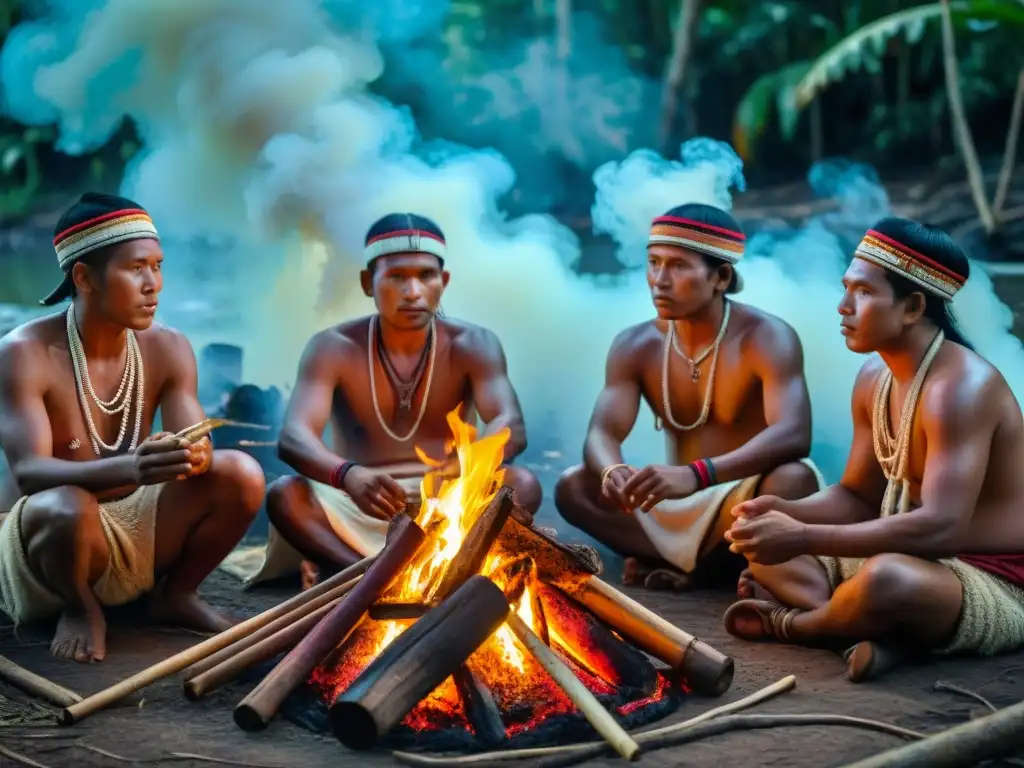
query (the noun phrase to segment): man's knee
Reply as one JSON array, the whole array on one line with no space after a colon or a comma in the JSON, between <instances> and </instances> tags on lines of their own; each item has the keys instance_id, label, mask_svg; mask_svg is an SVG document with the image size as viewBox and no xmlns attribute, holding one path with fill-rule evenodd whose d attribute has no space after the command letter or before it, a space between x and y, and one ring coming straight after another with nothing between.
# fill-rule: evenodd
<instances>
[{"instance_id":1,"label":"man's knee","mask_svg":"<svg viewBox=\"0 0 1024 768\"><path fill-rule=\"evenodd\" d=\"M792 462L780 466L771 471L762 481L758 490L758 495L768 495L791 500L800 499L811 495L819 490L818 478L812 469L802 462Z\"/></svg>"},{"instance_id":2,"label":"man's knee","mask_svg":"<svg viewBox=\"0 0 1024 768\"><path fill-rule=\"evenodd\" d=\"M513 465L504 467L505 477L505 483L515 491L518 502L532 514L538 510L542 502L543 492L539 481L532 472L522 467Z\"/></svg>"},{"instance_id":3,"label":"man's knee","mask_svg":"<svg viewBox=\"0 0 1024 768\"><path fill-rule=\"evenodd\" d=\"M583 503L585 499L588 485L587 478L587 468L583 465L576 465L564 471L556 483L554 491L554 500L556 508L562 518L572 525L577 526L588 517Z\"/></svg>"},{"instance_id":4,"label":"man's knee","mask_svg":"<svg viewBox=\"0 0 1024 768\"><path fill-rule=\"evenodd\" d=\"M94 495L78 487L64 486L47 490L31 496L26 502L22 511L21 530L23 545L30 562L37 563L41 557L65 559L70 564L76 556L95 550L99 556L106 547L99 514L99 503Z\"/></svg>"},{"instance_id":5,"label":"man's knee","mask_svg":"<svg viewBox=\"0 0 1024 768\"><path fill-rule=\"evenodd\" d=\"M240 451L232 450L221 450L216 452L213 463L208 473L210 479L217 485L218 489L237 499L240 503L232 506L240 513L254 517L262 504L266 488L264 472L258 462L250 456Z\"/></svg>"},{"instance_id":6,"label":"man's knee","mask_svg":"<svg viewBox=\"0 0 1024 768\"><path fill-rule=\"evenodd\" d=\"M871 609L882 611L898 611L912 608L928 591L928 586L919 566L920 561L910 556L895 553L877 555L866 560L857 573L856 584L861 591L864 599Z\"/></svg>"},{"instance_id":7,"label":"man's knee","mask_svg":"<svg viewBox=\"0 0 1024 768\"><path fill-rule=\"evenodd\" d=\"M312 499L311 489L308 481L305 477L297 475L287 475L280 477L271 483L267 490L267 514L270 522L278 528L303 516L308 509Z\"/></svg>"}]
</instances>

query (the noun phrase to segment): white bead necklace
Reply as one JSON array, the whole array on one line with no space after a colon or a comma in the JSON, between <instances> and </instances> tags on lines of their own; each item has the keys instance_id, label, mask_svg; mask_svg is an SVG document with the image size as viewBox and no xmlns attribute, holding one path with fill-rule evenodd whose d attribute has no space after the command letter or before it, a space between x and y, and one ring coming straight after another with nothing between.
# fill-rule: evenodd
<instances>
[{"instance_id":1,"label":"white bead necklace","mask_svg":"<svg viewBox=\"0 0 1024 768\"><path fill-rule=\"evenodd\" d=\"M713 344L709 349L712 356L707 386L702 409L697 421L689 425L683 425L676 422L671 410L669 373L671 352L676 346L676 334L674 321L670 321L663 346L662 384L662 397L665 419L672 428L681 431L690 431L702 427L709 417L720 347L726 333L730 316L731 304L726 300L721 327ZM655 430L662 431L664 427L662 420L655 416ZM708 355L706 351L701 360ZM696 382L697 378L690 377Z\"/></svg>"},{"instance_id":2,"label":"white bead necklace","mask_svg":"<svg viewBox=\"0 0 1024 768\"><path fill-rule=\"evenodd\" d=\"M375 335L377 316L372 316L368 324L368 363L372 401L377 420L387 435L397 442L406 442L411 439L418 429L425 413L432 386L437 343L436 319L432 317L430 327L430 347L427 376L422 402L417 419L408 433L404 436L398 436L385 422L381 413L376 388L374 357L375 349Z\"/></svg>"},{"instance_id":3,"label":"white bead necklace","mask_svg":"<svg viewBox=\"0 0 1024 768\"><path fill-rule=\"evenodd\" d=\"M891 370L887 368L875 394L872 430L875 455L888 481L880 512L883 517L899 512L908 512L910 507L910 485L908 470L912 424L925 378L940 349L944 339L944 333L940 330L932 342L921 362L904 402L896 435L892 434L889 410L891 388L893 377Z\"/></svg>"},{"instance_id":4,"label":"white bead necklace","mask_svg":"<svg viewBox=\"0 0 1024 768\"><path fill-rule=\"evenodd\" d=\"M144 403L145 378L141 352L134 334L130 329L126 335L126 357L125 370L118 391L110 401L101 400L96 394L89 375L87 359L75 319L73 304L66 314L67 333L79 402L90 434L90 438L95 454L100 457L102 448L110 452L117 452L125 438L133 397L136 405L133 434L127 450L134 451L138 444ZM122 414L117 439L112 445L106 443L97 429L89 403L90 398L102 412L108 415Z\"/></svg>"}]
</instances>

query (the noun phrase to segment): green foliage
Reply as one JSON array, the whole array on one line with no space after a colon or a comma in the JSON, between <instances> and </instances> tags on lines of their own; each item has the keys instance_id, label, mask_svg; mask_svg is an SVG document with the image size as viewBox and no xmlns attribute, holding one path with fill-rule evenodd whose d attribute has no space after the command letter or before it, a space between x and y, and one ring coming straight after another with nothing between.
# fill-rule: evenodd
<instances>
[{"instance_id":1,"label":"green foliage","mask_svg":"<svg viewBox=\"0 0 1024 768\"><path fill-rule=\"evenodd\" d=\"M796 89L796 106L802 109L824 88L843 79L847 74L863 69L874 74L881 72L881 62L893 39L902 34L910 45L918 43L924 35L928 23L939 19L941 12L940 3L931 3L884 16L863 26L833 45L815 61ZM970 0L951 3L951 14L962 26L985 21L1024 27L1024 5L1017 0Z\"/></svg>"},{"instance_id":2,"label":"green foliage","mask_svg":"<svg viewBox=\"0 0 1024 768\"><path fill-rule=\"evenodd\" d=\"M795 90L812 65L812 61L797 61L758 78L742 98L735 112L732 135L737 153L745 160L752 158L754 145L766 129L773 104L778 116L780 133L787 140L791 140L794 135L799 113L796 103Z\"/></svg>"}]
</instances>

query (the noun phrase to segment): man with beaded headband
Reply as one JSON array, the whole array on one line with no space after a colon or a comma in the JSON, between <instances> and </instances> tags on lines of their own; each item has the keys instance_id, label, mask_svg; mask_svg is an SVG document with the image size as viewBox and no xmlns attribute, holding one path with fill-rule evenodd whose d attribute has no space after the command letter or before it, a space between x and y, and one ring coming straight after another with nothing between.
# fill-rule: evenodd
<instances>
[{"instance_id":1,"label":"man with beaded headband","mask_svg":"<svg viewBox=\"0 0 1024 768\"><path fill-rule=\"evenodd\" d=\"M1024 516L1020 512L1024 489L1024 420L1018 402L1000 372L973 351L957 328L949 303L969 277L969 259L944 231L904 219L888 218L866 233L843 279L845 291L838 308L847 347L858 353L876 353L862 367L852 393L854 436L842 481L806 499L788 502L765 495L739 507L727 537L751 562L738 587L742 598L724 616L729 632L750 639L773 638L805 644L835 644L846 651L848 677L856 682L877 675L913 652L993 654L1024 648Z\"/></svg>"},{"instance_id":2,"label":"man with beaded headband","mask_svg":"<svg viewBox=\"0 0 1024 768\"><path fill-rule=\"evenodd\" d=\"M336 569L381 550L390 518L417 494L428 468L417 458L416 447L430 456L445 456L452 433L446 415L461 406L460 417L472 423L478 416L485 423L484 436L508 427L511 435L504 452L509 463L525 449L526 433L518 398L509 379L502 344L492 331L438 314L441 298L450 278L445 268L446 240L440 228L432 220L412 213L391 213L369 228L365 241L366 266L360 276L364 293L373 299L378 313L326 329L313 337L304 351L279 440L279 456L301 474L282 478L269 487L267 509L272 524L264 565L253 581L276 578L305 565L305 573ZM541 504L541 488L528 469L505 465L504 478L531 516ZM332 439L326 444L322 435L329 423Z\"/></svg>"},{"instance_id":3,"label":"man with beaded headband","mask_svg":"<svg viewBox=\"0 0 1024 768\"><path fill-rule=\"evenodd\" d=\"M568 469L556 486L556 506L564 518L626 557L624 581L656 588L684 589L697 578L718 579L726 572L735 576L744 562L723 544L723 536L731 521L730 508L760 491L796 499L819 488L819 474L809 461L811 417L800 342L792 328L778 318L731 299L743 286L735 267L744 253L744 235L734 218L722 210L703 204L686 204L673 209L653 221L648 240L648 282L658 317L625 330L614 341L607 360L605 387L598 398L584 446L584 464ZM656 428L665 432L668 452L666 464L636 468L623 459L622 446L637 419L642 398L654 412Z\"/></svg>"},{"instance_id":4,"label":"man with beaded headband","mask_svg":"<svg viewBox=\"0 0 1024 768\"><path fill-rule=\"evenodd\" d=\"M49 305L71 298L66 311L23 324L0 341L0 441L13 475L0 494L0 510L8 510L0 527L0 606L17 623L60 617L51 649L56 656L83 662L105 658L106 628L103 606L124 604L148 594L152 618L205 631L220 631L230 624L197 596L197 587L241 539L260 506L265 486L257 462L236 451L214 451L208 439L190 446L167 432L150 434L158 409L164 430L179 431L204 419L196 391L196 361L189 342L178 332L154 322L162 281L160 240L148 213L130 199L88 192L63 215L56 227L54 245L64 279L42 303Z\"/></svg>"}]
</instances>

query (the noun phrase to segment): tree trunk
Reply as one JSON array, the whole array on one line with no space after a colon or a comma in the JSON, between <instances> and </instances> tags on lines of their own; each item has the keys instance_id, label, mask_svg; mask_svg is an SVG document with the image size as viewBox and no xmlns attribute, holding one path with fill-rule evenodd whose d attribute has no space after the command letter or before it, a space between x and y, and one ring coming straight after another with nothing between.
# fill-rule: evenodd
<instances>
[{"instance_id":1,"label":"tree trunk","mask_svg":"<svg viewBox=\"0 0 1024 768\"><path fill-rule=\"evenodd\" d=\"M1024 67L1019 74L1011 115L1002 164L992 207L994 216L999 217L1005 204L1016 163L1016 151L1021 131L1022 119L1024 115Z\"/></svg>"},{"instance_id":2,"label":"tree trunk","mask_svg":"<svg viewBox=\"0 0 1024 768\"><path fill-rule=\"evenodd\" d=\"M966 169L970 191L986 234L991 234L997 229L997 222L987 198L980 164L962 100L949 0L940 0L942 31L944 70L953 131Z\"/></svg>"},{"instance_id":3,"label":"tree trunk","mask_svg":"<svg viewBox=\"0 0 1024 768\"><path fill-rule=\"evenodd\" d=\"M815 97L810 106L810 120L811 150L812 162L817 163L822 160L824 153L823 145L824 141L823 118L820 96Z\"/></svg>"},{"instance_id":4,"label":"tree trunk","mask_svg":"<svg viewBox=\"0 0 1024 768\"><path fill-rule=\"evenodd\" d=\"M681 88L684 81L693 45L693 39L703 0L683 0L673 39L672 51L663 87L662 102L662 111L660 125L660 137L663 150L667 152L674 132L678 110L678 101Z\"/></svg>"}]
</instances>

